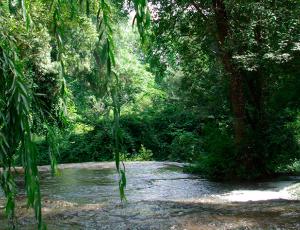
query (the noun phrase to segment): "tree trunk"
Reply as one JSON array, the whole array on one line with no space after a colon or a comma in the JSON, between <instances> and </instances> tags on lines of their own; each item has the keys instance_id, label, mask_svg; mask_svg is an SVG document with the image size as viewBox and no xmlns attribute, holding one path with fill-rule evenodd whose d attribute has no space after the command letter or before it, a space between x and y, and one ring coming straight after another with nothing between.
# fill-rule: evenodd
<instances>
[{"instance_id":1,"label":"tree trunk","mask_svg":"<svg viewBox=\"0 0 300 230\"><path fill-rule=\"evenodd\" d=\"M239 151L242 151L245 137L246 133L246 128L245 103L243 87L243 77L241 73L238 69L234 64L232 58L232 54L225 46L226 39L229 34L229 25L226 11L225 7L224 0L213 0L213 8L215 15L217 34L217 39L220 51L220 58L225 70L229 74L230 80L230 99L234 117L234 121L235 139Z\"/></svg>"}]
</instances>

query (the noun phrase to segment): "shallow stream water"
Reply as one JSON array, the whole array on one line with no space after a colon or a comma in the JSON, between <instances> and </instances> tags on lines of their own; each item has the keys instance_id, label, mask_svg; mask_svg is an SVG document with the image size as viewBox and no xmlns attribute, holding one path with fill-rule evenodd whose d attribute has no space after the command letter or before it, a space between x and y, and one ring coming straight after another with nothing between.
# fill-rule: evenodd
<instances>
[{"instance_id":1,"label":"shallow stream water","mask_svg":"<svg viewBox=\"0 0 300 230\"><path fill-rule=\"evenodd\" d=\"M124 203L120 202L117 183L118 179L115 168L114 163L89 163L60 165L60 175L52 178L48 167L41 167L41 187L43 198L43 215L49 229L179 229L300 229L300 177L290 177L269 181L253 183L222 183L209 181L198 176L184 173L182 164L169 162L127 162L126 166L127 182L126 194L128 202ZM17 214L19 229L36 229L32 212L26 209L24 191L19 190ZM8 228L3 212L4 199L0 199L0 230ZM20 175L17 180L20 189L24 183ZM0 197L4 195L0 193Z\"/></svg>"}]
</instances>

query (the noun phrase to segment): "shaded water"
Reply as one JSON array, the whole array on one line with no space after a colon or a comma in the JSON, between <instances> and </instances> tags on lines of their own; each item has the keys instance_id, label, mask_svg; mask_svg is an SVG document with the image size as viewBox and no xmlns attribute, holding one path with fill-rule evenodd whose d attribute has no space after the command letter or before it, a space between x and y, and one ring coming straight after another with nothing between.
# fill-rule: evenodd
<instances>
[{"instance_id":1,"label":"shaded water","mask_svg":"<svg viewBox=\"0 0 300 230\"><path fill-rule=\"evenodd\" d=\"M133 163L126 163L126 169L128 181L126 192L128 202L121 205L117 184L117 177L114 163L93 163L61 165L61 175L53 178L46 167L41 167L41 187L43 198L43 212L49 229L221 229L230 229L258 227L285 227L297 229L300 225L297 220L300 216L300 206L297 193L295 189L290 192L289 188L297 188L300 178L286 178L282 180L253 183L221 183L208 181L198 176L184 173L182 169L182 164L161 162L137 162ZM34 221L31 213L21 205L18 209L18 223L20 229L35 229ZM264 208L269 222L263 221L260 225L259 220L263 217ZM21 203L23 202L24 191L19 191ZM4 217L0 213L0 222L5 223ZM18 180L18 185L23 185L21 176ZM0 224L0 229L5 229L6 224ZM254 200L258 202L236 202ZM245 216L239 216L246 211ZM272 201L258 201L272 199ZM289 215L289 222L285 215ZM272 220L275 215L276 221Z\"/></svg>"}]
</instances>

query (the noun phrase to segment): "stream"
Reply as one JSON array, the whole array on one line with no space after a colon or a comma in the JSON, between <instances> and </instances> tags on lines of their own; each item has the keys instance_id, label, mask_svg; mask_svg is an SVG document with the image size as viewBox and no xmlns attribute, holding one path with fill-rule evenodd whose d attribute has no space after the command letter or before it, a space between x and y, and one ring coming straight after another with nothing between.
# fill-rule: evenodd
<instances>
[{"instance_id":1,"label":"stream","mask_svg":"<svg viewBox=\"0 0 300 230\"><path fill-rule=\"evenodd\" d=\"M48 229L107 229L111 230L152 229L188 230L215 229L300 229L300 177L288 177L256 183L225 183L208 181L197 175L188 174L183 172L183 164L171 162L126 162L127 186L126 190L127 202L121 204L118 189L118 179L115 168L115 164L111 162L104 163L97 163L63 164L59 165L60 175L52 178L48 166L40 166L41 189L43 200L43 216ZM26 202L23 188L24 184L21 174L17 179L17 184L19 188L17 200L17 223L18 229L37 229L35 223L32 210L26 208ZM7 229L7 222L4 213L4 200L2 191L0 189L0 230Z\"/></svg>"}]
</instances>

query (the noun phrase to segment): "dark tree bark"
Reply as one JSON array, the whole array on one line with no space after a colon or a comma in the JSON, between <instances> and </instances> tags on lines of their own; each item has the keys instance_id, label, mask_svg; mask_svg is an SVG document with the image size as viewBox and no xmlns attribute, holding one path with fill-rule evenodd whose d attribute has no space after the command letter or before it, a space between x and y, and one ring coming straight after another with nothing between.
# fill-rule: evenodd
<instances>
[{"instance_id":1,"label":"dark tree bark","mask_svg":"<svg viewBox=\"0 0 300 230\"><path fill-rule=\"evenodd\" d=\"M229 34L229 24L226 10L225 5L223 0L213 0L213 9L215 14L215 18L217 33L217 39L220 51L220 58L225 70L228 74L230 78L230 97L234 118L234 122L235 138L238 149L242 151L245 137L246 135L246 127L245 104L243 85L243 78L242 74L234 64L233 61L232 54L225 46L226 39Z\"/></svg>"}]
</instances>

